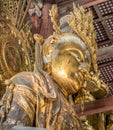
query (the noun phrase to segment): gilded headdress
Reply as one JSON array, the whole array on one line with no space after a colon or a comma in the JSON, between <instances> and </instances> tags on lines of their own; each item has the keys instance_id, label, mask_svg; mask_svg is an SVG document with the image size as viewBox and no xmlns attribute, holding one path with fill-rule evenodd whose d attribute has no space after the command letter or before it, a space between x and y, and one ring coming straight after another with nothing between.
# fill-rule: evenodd
<instances>
[{"instance_id":1,"label":"gilded headdress","mask_svg":"<svg viewBox=\"0 0 113 130\"><path fill-rule=\"evenodd\" d=\"M56 50L58 53L58 47L56 47L57 49L53 51L53 46L57 46L60 43L58 42L65 42L65 40L71 40L75 41L82 46L82 47L85 51L89 60L91 65L90 67L94 73L97 73L98 71L96 56L97 45L96 40L96 35L94 29L93 20L93 16L91 12L89 12L85 13L85 11L82 6L78 7L76 7L73 3L73 10L68 17L68 25L74 33L70 36L71 35L70 34L66 34L62 33L59 27L58 14L58 10L56 5L53 5L51 10L50 12L51 20L53 24L53 27L55 31L53 35L60 34L60 36L61 38L55 39L57 38L49 38L49 42L50 41L53 43L53 44L50 50L51 50L51 58L44 53L47 53L47 49L46 51L43 51L44 56L44 60L46 63L51 61L52 59L56 57ZM69 37L66 39L67 35ZM48 43L49 43L47 39L46 41ZM54 43L57 43L57 45L56 44L54 45ZM49 45L48 45L49 47L51 46ZM66 35L66 37L64 36L65 35ZM51 40L50 39L53 39Z\"/></svg>"}]
</instances>

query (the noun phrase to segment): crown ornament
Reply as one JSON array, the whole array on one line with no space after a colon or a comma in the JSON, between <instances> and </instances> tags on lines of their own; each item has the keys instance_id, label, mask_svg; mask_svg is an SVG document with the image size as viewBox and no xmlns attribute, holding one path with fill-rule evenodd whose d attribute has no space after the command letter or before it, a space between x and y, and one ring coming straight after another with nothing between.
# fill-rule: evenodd
<instances>
[{"instance_id":1,"label":"crown ornament","mask_svg":"<svg viewBox=\"0 0 113 130\"><path fill-rule=\"evenodd\" d=\"M99 70L98 70L96 54L97 47L96 38L96 34L94 29L93 20L93 16L91 11L90 11L86 13L85 12L84 8L82 6L78 6L78 8L74 3L73 5L73 10L68 17L68 21L67 21L69 25L69 26L75 34L76 35L83 41L87 48L90 54L91 62L91 68L94 73L99 74ZM51 10L50 12L51 20L53 24L53 28L55 32L55 33L60 34L62 33L59 28L58 16L58 12L57 5L53 5Z\"/></svg>"},{"instance_id":2,"label":"crown ornament","mask_svg":"<svg viewBox=\"0 0 113 130\"><path fill-rule=\"evenodd\" d=\"M53 24L53 28L55 32L55 33L60 34L61 32L59 28L58 14L58 9L56 4L54 4L52 5L52 9L51 9L49 14L51 17L51 21Z\"/></svg>"},{"instance_id":3,"label":"crown ornament","mask_svg":"<svg viewBox=\"0 0 113 130\"><path fill-rule=\"evenodd\" d=\"M68 20L68 23L71 28L81 40L85 43L87 47L89 52L90 52L90 56L91 58L93 71L96 73L98 72L97 62L96 53L97 47L96 38L96 34L94 30L93 20L93 16L91 11L90 11L86 13L85 12L85 11L82 6L75 7L77 6L74 3L73 5L73 12L71 12Z\"/></svg>"}]
</instances>

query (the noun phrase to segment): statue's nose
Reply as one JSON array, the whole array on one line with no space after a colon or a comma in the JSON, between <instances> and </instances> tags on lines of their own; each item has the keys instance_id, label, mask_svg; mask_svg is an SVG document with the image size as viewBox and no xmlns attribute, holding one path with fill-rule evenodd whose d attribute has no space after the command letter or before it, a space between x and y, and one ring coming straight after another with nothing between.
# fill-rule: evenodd
<instances>
[{"instance_id":1,"label":"statue's nose","mask_svg":"<svg viewBox=\"0 0 113 130\"><path fill-rule=\"evenodd\" d=\"M47 130L49 129L41 128L29 127L24 127L16 126L11 129L12 130Z\"/></svg>"}]
</instances>

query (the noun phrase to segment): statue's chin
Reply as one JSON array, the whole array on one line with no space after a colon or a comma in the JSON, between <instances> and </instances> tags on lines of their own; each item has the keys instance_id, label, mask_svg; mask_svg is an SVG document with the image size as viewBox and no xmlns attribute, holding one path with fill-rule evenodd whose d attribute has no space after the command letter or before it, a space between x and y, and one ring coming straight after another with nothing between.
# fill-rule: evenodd
<instances>
[{"instance_id":1,"label":"statue's chin","mask_svg":"<svg viewBox=\"0 0 113 130\"><path fill-rule=\"evenodd\" d=\"M59 75L52 75L52 76L54 80L59 86L59 87L64 94L65 95L67 96L77 93L80 88L80 85L78 79L72 79L68 77L67 78Z\"/></svg>"}]
</instances>

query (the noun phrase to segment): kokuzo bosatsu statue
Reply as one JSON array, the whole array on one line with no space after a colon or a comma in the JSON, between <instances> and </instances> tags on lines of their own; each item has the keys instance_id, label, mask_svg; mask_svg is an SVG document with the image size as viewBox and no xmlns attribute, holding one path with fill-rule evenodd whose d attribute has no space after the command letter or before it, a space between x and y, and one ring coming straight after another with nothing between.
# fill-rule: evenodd
<instances>
[{"instance_id":1,"label":"kokuzo bosatsu statue","mask_svg":"<svg viewBox=\"0 0 113 130\"><path fill-rule=\"evenodd\" d=\"M79 118L69 102L68 97L84 89L88 90L90 92L98 97L105 96L108 92L108 88L100 78L100 76L97 65L96 60L96 48L97 50L95 39L95 34L93 25L92 16L91 12L85 14L82 7L77 8L74 6L73 12L71 12L68 19L68 23L73 33L62 33L59 28L57 16L57 8L54 4L50 13L52 19L53 27L55 31L53 35L44 40L41 35L35 34L34 37L36 41L35 50L36 61L35 62L35 72L23 72L19 73L14 76L9 80L7 80L7 87L6 92L3 97L1 101L1 123L0 130L8 130L14 126L20 125L21 126L41 127L53 130L81 130L83 129ZM102 93L98 94L98 92L99 91Z\"/></svg>"}]
</instances>

